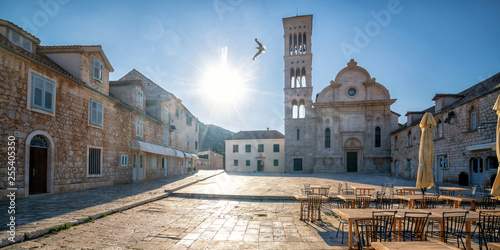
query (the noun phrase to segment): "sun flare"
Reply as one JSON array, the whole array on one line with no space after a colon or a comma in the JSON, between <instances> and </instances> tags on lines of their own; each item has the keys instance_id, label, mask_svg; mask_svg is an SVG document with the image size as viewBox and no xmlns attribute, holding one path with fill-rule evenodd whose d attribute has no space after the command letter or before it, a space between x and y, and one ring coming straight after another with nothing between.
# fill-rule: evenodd
<instances>
[{"instance_id":1,"label":"sun flare","mask_svg":"<svg viewBox=\"0 0 500 250\"><path fill-rule=\"evenodd\" d=\"M224 57L221 63L209 68L205 73L202 85L202 94L206 95L209 99L215 103L220 104L234 104L243 97L244 88L243 79L239 72L235 69L225 63Z\"/></svg>"}]
</instances>

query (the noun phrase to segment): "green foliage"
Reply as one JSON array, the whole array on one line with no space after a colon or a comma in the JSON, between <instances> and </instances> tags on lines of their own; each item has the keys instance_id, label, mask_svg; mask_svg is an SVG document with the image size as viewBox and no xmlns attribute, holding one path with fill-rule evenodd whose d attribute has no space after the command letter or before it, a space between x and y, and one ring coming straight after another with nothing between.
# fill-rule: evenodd
<instances>
[{"instance_id":1,"label":"green foliage","mask_svg":"<svg viewBox=\"0 0 500 250\"><path fill-rule=\"evenodd\" d=\"M57 227L53 227L49 229L49 233L54 234L56 234L62 230L71 228L73 226L67 223L64 223L64 224Z\"/></svg>"},{"instance_id":2,"label":"green foliage","mask_svg":"<svg viewBox=\"0 0 500 250\"><path fill-rule=\"evenodd\" d=\"M230 131L214 125L210 124L207 125L203 123L200 123L199 130L200 144L199 151L203 151L210 150L219 154L225 154L225 140L229 137L235 133Z\"/></svg>"}]
</instances>

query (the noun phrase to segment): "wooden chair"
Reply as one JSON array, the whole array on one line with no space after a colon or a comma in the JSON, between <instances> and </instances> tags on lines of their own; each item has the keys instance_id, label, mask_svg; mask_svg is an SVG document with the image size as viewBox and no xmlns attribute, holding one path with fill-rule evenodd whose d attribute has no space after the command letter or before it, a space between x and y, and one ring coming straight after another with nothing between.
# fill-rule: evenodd
<instances>
[{"instance_id":1,"label":"wooden chair","mask_svg":"<svg viewBox=\"0 0 500 250\"><path fill-rule=\"evenodd\" d=\"M322 195L309 195L308 198L307 211L310 222L311 221L315 218L319 218L320 216L320 211Z\"/></svg>"},{"instance_id":2,"label":"wooden chair","mask_svg":"<svg viewBox=\"0 0 500 250\"><path fill-rule=\"evenodd\" d=\"M345 195L353 195L355 194L354 189L350 189L346 188L347 189L342 189L342 194Z\"/></svg>"},{"instance_id":3,"label":"wooden chair","mask_svg":"<svg viewBox=\"0 0 500 250\"><path fill-rule=\"evenodd\" d=\"M368 196L356 196L355 207L358 208L362 208L364 209L369 207L370 199L370 197Z\"/></svg>"},{"instance_id":4,"label":"wooden chair","mask_svg":"<svg viewBox=\"0 0 500 250\"><path fill-rule=\"evenodd\" d=\"M483 245L488 249L488 242L500 242L500 212L483 211L479 211L479 221L478 225L479 229L479 242L480 250L482 249Z\"/></svg>"},{"instance_id":5,"label":"wooden chair","mask_svg":"<svg viewBox=\"0 0 500 250\"><path fill-rule=\"evenodd\" d=\"M405 212L402 225L401 235L403 241L414 241L417 239L424 240L424 236L425 228L428 218L431 213L429 212Z\"/></svg>"}]
</instances>

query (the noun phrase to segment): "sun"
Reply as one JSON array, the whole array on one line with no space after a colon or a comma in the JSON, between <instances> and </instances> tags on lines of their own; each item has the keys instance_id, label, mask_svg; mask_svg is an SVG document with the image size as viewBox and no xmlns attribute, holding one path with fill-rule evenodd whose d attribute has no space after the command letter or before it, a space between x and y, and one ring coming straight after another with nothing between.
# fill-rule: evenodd
<instances>
[{"instance_id":1,"label":"sun","mask_svg":"<svg viewBox=\"0 0 500 250\"><path fill-rule=\"evenodd\" d=\"M239 72L235 69L224 63L221 63L217 65L208 69L205 74L202 85L202 94L207 96L212 102L219 104L234 104L243 97L244 88L243 79Z\"/></svg>"}]
</instances>

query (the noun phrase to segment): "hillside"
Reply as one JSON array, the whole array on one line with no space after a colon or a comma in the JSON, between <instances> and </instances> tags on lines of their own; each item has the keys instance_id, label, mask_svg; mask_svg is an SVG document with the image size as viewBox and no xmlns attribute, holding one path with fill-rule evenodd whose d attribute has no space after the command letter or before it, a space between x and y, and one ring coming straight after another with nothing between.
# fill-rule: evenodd
<instances>
[{"instance_id":1,"label":"hillside","mask_svg":"<svg viewBox=\"0 0 500 250\"><path fill-rule=\"evenodd\" d=\"M203 151L210 150L220 154L225 154L225 139L229 137L235 133L225 129L211 124L200 123L200 131L199 135L200 139L200 144L199 151Z\"/></svg>"}]
</instances>

